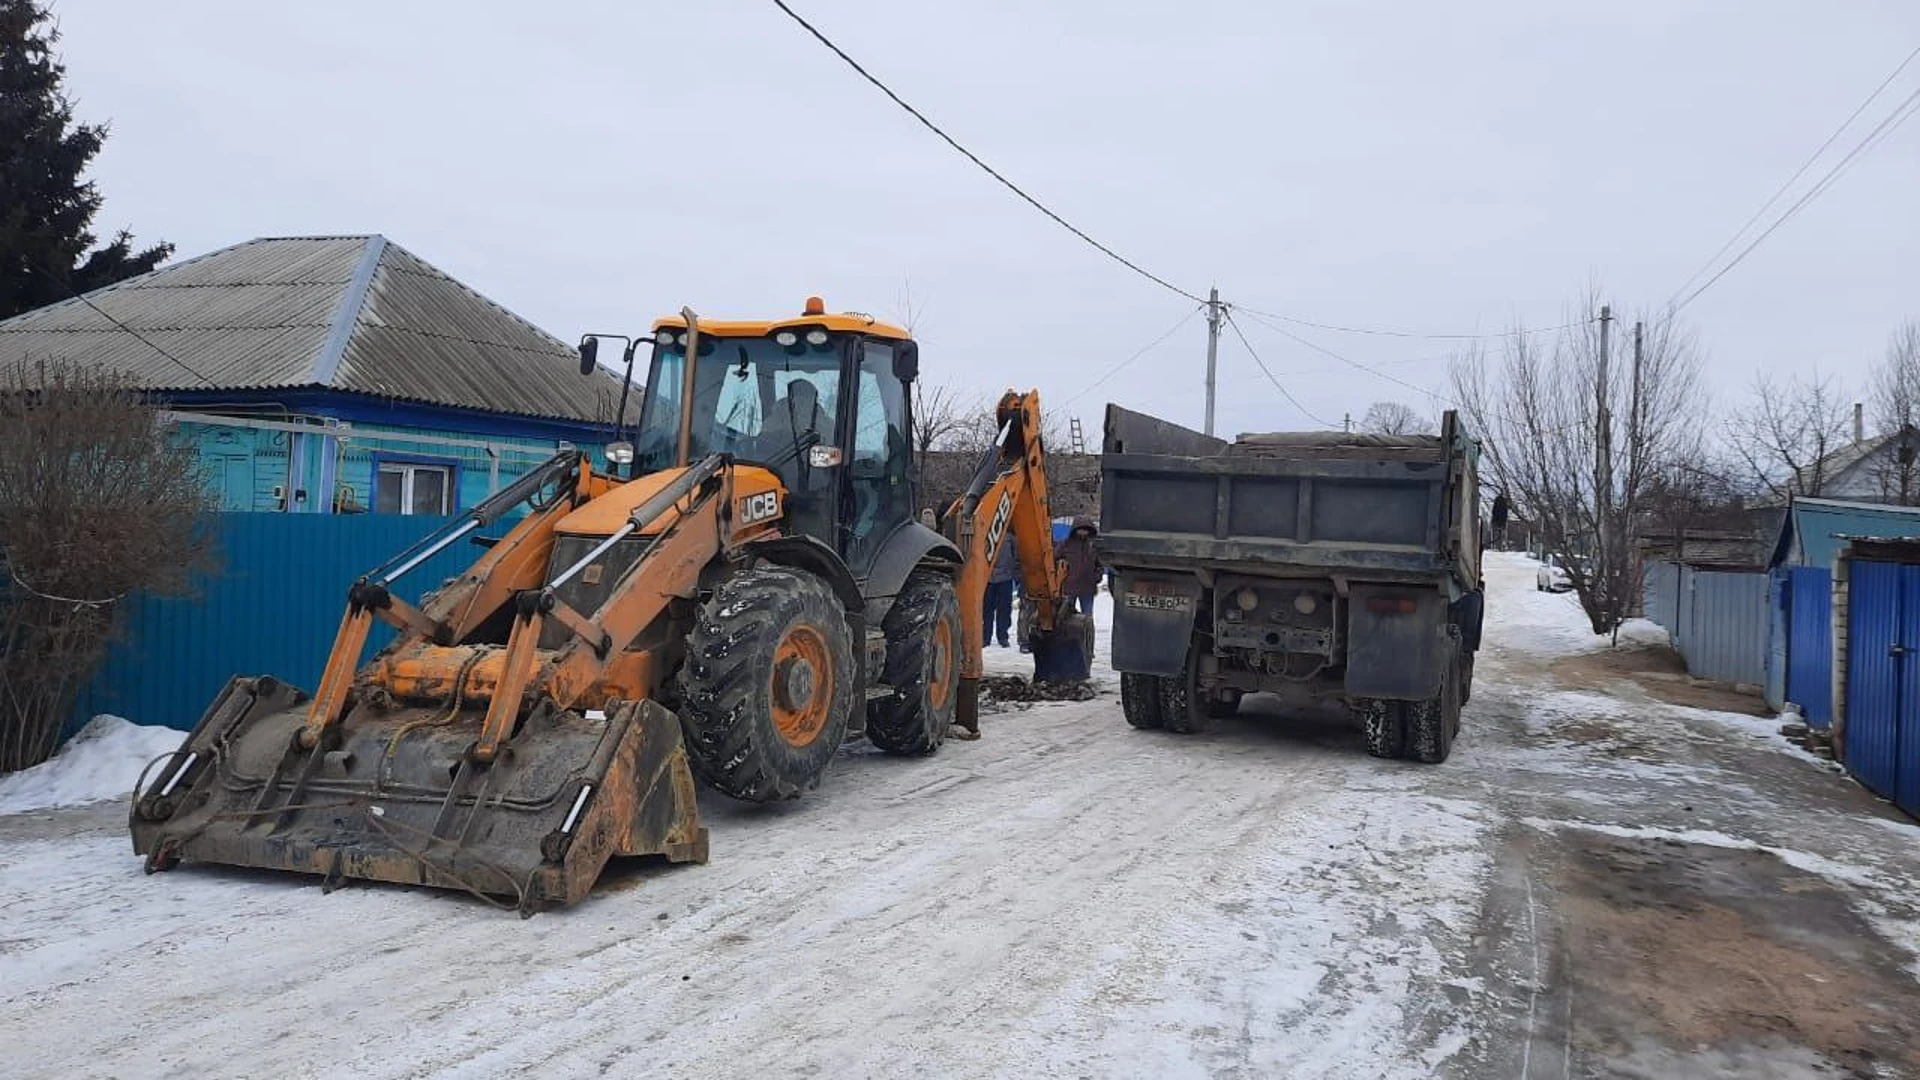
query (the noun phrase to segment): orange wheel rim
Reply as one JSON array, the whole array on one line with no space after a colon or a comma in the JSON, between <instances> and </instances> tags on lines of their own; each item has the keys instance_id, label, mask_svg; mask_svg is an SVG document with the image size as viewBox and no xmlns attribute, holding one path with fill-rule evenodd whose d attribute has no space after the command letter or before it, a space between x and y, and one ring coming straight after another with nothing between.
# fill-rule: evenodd
<instances>
[{"instance_id":1,"label":"orange wheel rim","mask_svg":"<svg viewBox=\"0 0 1920 1080\"><path fill-rule=\"evenodd\" d=\"M952 695L955 681L956 661L951 620L943 619L936 622L930 641L931 665L928 682L928 692L930 703L935 710L944 709Z\"/></svg>"},{"instance_id":2,"label":"orange wheel rim","mask_svg":"<svg viewBox=\"0 0 1920 1080\"><path fill-rule=\"evenodd\" d=\"M815 626L794 626L780 642L774 654L771 701L773 726L782 739L796 747L806 747L815 741L826 725L835 691L831 656L825 635Z\"/></svg>"}]
</instances>

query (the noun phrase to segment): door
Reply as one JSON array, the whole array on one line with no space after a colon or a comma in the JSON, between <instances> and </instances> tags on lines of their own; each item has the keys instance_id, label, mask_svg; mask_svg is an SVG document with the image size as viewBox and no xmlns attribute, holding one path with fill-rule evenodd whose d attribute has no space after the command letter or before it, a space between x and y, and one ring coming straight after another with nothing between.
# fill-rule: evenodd
<instances>
[{"instance_id":1,"label":"door","mask_svg":"<svg viewBox=\"0 0 1920 1080\"><path fill-rule=\"evenodd\" d=\"M1832 721L1831 574L1824 567L1794 567L1789 570L1787 588L1786 698L1800 706L1810 726L1820 729L1829 729Z\"/></svg>"},{"instance_id":2,"label":"door","mask_svg":"<svg viewBox=\"0 0 1920 1080\"><path fill-rule=\"evenodd\" d=\"M847 459L848 501L843 518L846 524L845 556L852 573L863 578L886 539L898 526L915 516L906 384L894 371L894 351L890 344L869 341L863 343L851 410L852 420Z\"/></svg>"},{"instance_id":3,"label":"door","mask_svg":"<svg viewBox=\"0 0 1920 1080\"><path fill-rule=\"evenodd\" d=\"M1920 647L1920 567L1891 563L1861 561L1852 565L1848 592L1849 614L1846 717L1843 751L1846 766L1863 786L1912 810L1920 810L1920 770L1913 758L1920 753L1920 671L1914 650Z\"/></svg>"}]
</instances>

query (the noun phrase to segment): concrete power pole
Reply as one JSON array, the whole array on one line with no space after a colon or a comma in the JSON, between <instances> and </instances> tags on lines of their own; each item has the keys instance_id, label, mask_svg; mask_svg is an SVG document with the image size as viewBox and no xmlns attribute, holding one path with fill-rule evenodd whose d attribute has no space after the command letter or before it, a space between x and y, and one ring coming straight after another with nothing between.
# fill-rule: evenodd
<instances>
[{"instance_id":1,"label":"concrete power pole","mask_svg":"<svg viewBox=\"0 0 1920 1080\"><path fill-rule=\"evenodd\" d=\"M1595 557L1591 565L1602 583L1612 582L1613 578L1609 571L1612 564L1608 556L1611 538L1612 468L1612 444L1609 402L1610 326L1611 317L1610 306L1603 305L1600 312L1599 350L1596 386L1596 419L1595 504L1597 531ZM1602 592L1607 598L1607 607L1612 609L1609 585L1603 584Z\"/></svg>"},{"instance_id":2,"label":"concrete power pole","mask_svg":"<svg viewBox=\"0 0 1920 1080\"><path fill-rule=\"evenodd\" d=\"M1205 411L1204 434L1212 436L1215 430L1217 347L1222 319L1223 306L1219 300L1217 287L1211 289L1207 303L1208 311L1208 333L1205 390Z\"/></svg>"}]
</instances>

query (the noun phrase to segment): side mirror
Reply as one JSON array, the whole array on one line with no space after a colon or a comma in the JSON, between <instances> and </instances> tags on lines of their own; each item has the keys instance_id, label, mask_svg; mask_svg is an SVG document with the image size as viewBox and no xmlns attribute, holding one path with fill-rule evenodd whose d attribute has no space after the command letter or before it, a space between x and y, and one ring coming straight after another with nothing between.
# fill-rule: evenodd
<instances>
[{"instance_id":1,"label":"side mirror","mask_svg":"<svg viewBox=\"0 0 1920 1080\"><path fill-rule=\"evenodd\" d=\"M904 382L910 382L917 377L919 367L917 342L908 340L897 342L894 347L893 370L894 376Z\"/></svg>"},{"instance_id":2,"label":"side mirror","mask_svg":"<svg viewBox=\"0 0 1920 1080\"><path fill-rule=\"evenodd\" d=\"M583 338L578 347L580 359L580 372L583 377L592 375L596 367L598 344L598 339L594 337Z\"/></svg>"}]
</instances>

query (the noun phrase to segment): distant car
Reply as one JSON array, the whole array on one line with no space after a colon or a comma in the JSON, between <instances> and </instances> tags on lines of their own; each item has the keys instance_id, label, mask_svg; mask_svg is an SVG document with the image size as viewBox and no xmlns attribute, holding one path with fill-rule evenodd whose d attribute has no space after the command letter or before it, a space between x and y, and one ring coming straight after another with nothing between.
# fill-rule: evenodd
<instances>
[{"instance_id":1,"label":"distant car","mask_svg":"<svg viewBox=\"0 0 1920 1080\"><path fill-rule=\"evenodd\" d=\"M1568 557L1548 554L1536 570L1536 591L1555 592L1566 592L1573 587L1564 564Z\"/></svg>"}]
</instances>

